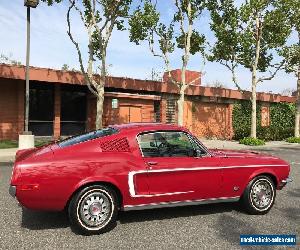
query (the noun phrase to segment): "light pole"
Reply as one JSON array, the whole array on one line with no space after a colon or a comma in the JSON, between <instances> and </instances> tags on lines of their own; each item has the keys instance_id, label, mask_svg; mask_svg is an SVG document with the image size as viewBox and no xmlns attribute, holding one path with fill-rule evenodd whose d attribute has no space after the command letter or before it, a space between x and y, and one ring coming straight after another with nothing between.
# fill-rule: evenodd
<instances>
[{"instance_id":1,"label":"light pole","mask_svg":"<svg viewBox=\"0 0 300 250\"><path fill-rule=\"evenodd\" d=\"M30 49L30 8L35 8L38 6L39 2L39 0L25 0L23 5L27 7L27 34L26 53L26 74L25 79L26 77L25 105L25 129L24 127L25 134L30 134L28 130L29 118L29 69Z\"/></svg>"},{"instance_id":2,"label":"light pole","mask_svg":"<svg viewBox=\"0 0 300 250\"><path fill-rule=\"evenodd\" d=\"M27 29L26 50L26 72L25 77L26 81L25 92L25 118L24 131L23 135L19 135L19 148L27 148L34 147L34 137L31 133L28 128L29 122L29 69L30 49L30 8L35 8L39 5L39 0L24 0L24 6L27 7Z\"/></svg>"}]
</instances>

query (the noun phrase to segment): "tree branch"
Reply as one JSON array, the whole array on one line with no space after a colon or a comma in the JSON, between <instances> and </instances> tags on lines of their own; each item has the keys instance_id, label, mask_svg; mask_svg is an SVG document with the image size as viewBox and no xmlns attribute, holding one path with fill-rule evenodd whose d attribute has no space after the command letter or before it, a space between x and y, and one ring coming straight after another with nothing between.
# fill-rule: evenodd
<instances>
[{"instance_id":1,"label":"tree branch","mask_svg":"<svg viewBox=\"0 0 300 250\"><path fill-rule=\"evenodd\" d=\"M164 60L166 68L166 70L168 73L169 81L172 83L178 85L176 86L180 86L180 82L176 81L173 77L171 73L170 62L168 57L167 52L166 53L162 53L162 56Z\"/></svg>"},{"instance_id":2,"label":"tree branch","mask_svg":"<svg viewBox=\"0 0 300 250\"><path fill-rule=\"evenodd\" d=\"M272 71L268 72L270 73L270 76L267 77L265 76L258 78L257 83L263 82L264 81L273 79L278 72L278 71L282 69L285 62L285 60L283 60L276 68L274 72L270 72Z\"/></svg>"},{"instance_id":3,"label":"tree branch","mask_svg":"<svg viewBox=\"0 0 300 250\"><path fill-rule=\"evenodd\" d=\"M186 46L186 34L184 28L184 18L182 10L180 6L179 7L179 3L178 0L175 0L175 4L179 12L180 18L180 29L183 35L184 35L185 44Z\"/></svg>"},{"instance_id":4,"label":"tree branch","mask_svg":"<svg viewBox=\"0 0 300 250\"><path fill-rule=\"evenodd\" d=\"M240 87L240 85L237 80L236 75L235 68L236 70L237 64L238 63L233 63L235 62L231 61L231 65L228 65L227 60L225 63L221 61L220 60L220 64L224 66L229 69L232 75L232 80L234 84L238 90L239 91L242 93L245 91Z\"/></svg>"},{"instance_id":5,"label":"tree branch","mask_svg":"<svg viewBox=\"0 0 300 250\"><path fill-rule=\"evenodd\" d=\"M70 13L73 8L74 8L75 4L75 0L72 1L70 0L70 5L67 12L67 22L68 28L67 33L70 39L74 45L76 49L78 56L80 67L86 81L87 85L89 89L94 95L98 96L98 93L92 88L95 87L93 84L93 79L90 79L85 70L83 64L82 55L79 46L79 44L75 41L71 32Z\"/></svg>"},{"instance_id":6,"label":"tree branch","mask_svg":"<svg viewBox=\"0 0 300 250\"><path fill-rule=\"evenodd\" d=\"M72 5L74 1L74 7L76 11L77 9L77 13L78 12L80 17L84 24L85 24L84 17L82 12L77 6L75 2L76 1L70 0L69 1L71 5Z\"/></svg>"}]
</instances>

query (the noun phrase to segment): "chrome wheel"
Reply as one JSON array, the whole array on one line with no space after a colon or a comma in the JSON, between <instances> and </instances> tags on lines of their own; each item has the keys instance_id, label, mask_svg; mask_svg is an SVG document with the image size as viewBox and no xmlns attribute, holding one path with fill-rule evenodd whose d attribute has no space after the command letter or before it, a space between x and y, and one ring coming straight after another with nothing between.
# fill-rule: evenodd
<instances>
[{"instance_id":1,"label":"chrome wheel","mask_svg":"<svg viewBox=\"0 0 300 250\"><path fill-rule=\"evenodd\" d=\"M108 193L103 190L91 190L82 196L78 204L78 208L77 213L79 216L80 221L82 221L83 226L92 229L98 229L106 225L109 221L112 214L112 202L111 198Z\"/></svg>"},{"instance_id":2,"label":"chrome wheel","mask_svg":"<svg viewBox=\"0 0 300 250\"><path fill-rule=\"evenodd\" d=\"M271 206L274 198L274 191L272 183L270 183L270 181L266 179L258 179L253 185L251 189L250 196L251 201L255 208L261 211L266 210Z\"/></svg>"}]
</instances>

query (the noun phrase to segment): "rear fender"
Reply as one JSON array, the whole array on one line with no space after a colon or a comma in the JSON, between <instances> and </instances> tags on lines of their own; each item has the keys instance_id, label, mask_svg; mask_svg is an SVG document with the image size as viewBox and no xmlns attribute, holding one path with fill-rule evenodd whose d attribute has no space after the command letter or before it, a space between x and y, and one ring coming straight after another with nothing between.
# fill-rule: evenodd
<instances>
[{"instance_id":1,"label":"rear fender","mask_svg":"<svg viewBox=\"0 0 300 250\"><path fill-rule=\"evenodd\" d=\"M87 185L91 183L101 182L105 182L113 185L117 188L118 188L122 196L124 196L122 190L116 181L112 178L105 176L92 176L94 177L89 177L83 180L82 180L74 186L73 190L73 194L72 192L71 196L78 190L82 187Z\"/></svg>"}]
</instances>

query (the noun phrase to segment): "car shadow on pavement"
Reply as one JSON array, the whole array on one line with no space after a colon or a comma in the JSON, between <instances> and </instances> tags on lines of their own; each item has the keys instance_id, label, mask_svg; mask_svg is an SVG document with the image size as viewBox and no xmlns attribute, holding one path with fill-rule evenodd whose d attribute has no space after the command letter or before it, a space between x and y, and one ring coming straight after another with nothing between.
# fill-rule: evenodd
<instances>
[{"instance_id":1,"label":"car shadow on pavement","mask_svg":"<svg viewBox=\"0 0 300 250\"><path fill-rule=\"evenodd\" d=\"M292 189L291 191L288 191L288 195L292 197L299 198L300 198L300 188L296 189Z\"/></svg>"},{"instance_id":2,"label":"car shadow on pavement","mask_svg":"<svg viewBox=\"0 0 300 250\"><path fill-rule=\"evenodd\" d=\"M171 219L179 217L187 217L210 214L214 214L233 211L238 211L242 212L239 203L219 203L221 204L200 205L179 207L144 210L133 211L125 212L120 212L118 216L118 221L122 224L141 222L145 221L160 220ZM28 229L33 230L40 230L51 229L64 228L71 227L66 212L48 212L32 211L22 207L22 221L21 226Z\"/></svg>"},{"instance_id":3,"label":"car shadow on pavement","mask_svg":"<svg viewBox=\"0 0 300 250\"><path fill-rule=\"evenodd\" d=\"M284 216L288 218L289 220L294 221L299 221L300 219L300 212L298 208L292 207L288 207L286 208L281 208L277 209L281 211L282 213L283 211Z\"/></svg>"},{"instance_id":4,"label":"car shadow on pavement","mask_svg":"<svg viewBox=\"0 0 300 250\"><path fill-rule=\"evenodd\" d=\"M239 203L223 203L204 205L195 205L178 207L166 208L154 209L144 210L140 210L125 212L120 212L118 218L121 224L140 222L146 221L159 220L171 219L181 217L187 217L203 215L212 214L216 214L226 212L235 211L242 212L242 209Z\"/></svg>"},{"instance_id":5,"label":"car shadow on pavement","mask_svg":"<svg viewBox=\"0 0 300 250\"><path fill-rule=\"evenodd\" d=\"M22 221L21 226L28 229L33 230L41 230L48 229L65 228L70 226L68 219L68 218L65 212L45 212L35 211L29 210L25 208L22 208Z\"/></svg>"},{"instance_id":6,"label":"car shadow on pavement","mask_svg":"<svg viewBox=\"0 0 300 250\"><path fill-rule=\"evenodd\" d=\"M217 222L216 228L217 234L221 237L226 241L232 243L230 244L238 246L240 243L240 235L243 234L260 234L260 232L247 223L228 214L222 214L219 218ZM255 246L255 250L256 249L262 250L267 248L264 246Z\"/></svg>"}]
</instances>

